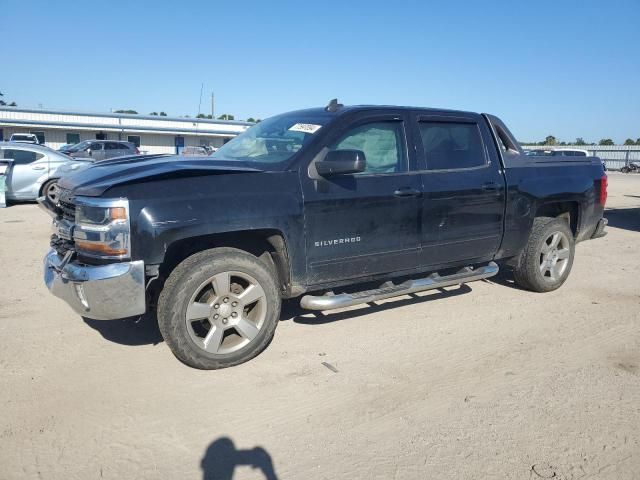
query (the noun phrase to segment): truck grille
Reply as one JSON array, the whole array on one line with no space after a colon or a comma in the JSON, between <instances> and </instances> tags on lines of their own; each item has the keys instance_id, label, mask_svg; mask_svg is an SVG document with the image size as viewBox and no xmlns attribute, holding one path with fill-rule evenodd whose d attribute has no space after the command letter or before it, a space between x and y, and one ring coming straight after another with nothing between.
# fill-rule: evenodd
<instances>
[{"instance_id":1,"label":"truck grille","mask_svg":"<svg viewBox=\"0 0 640 480\"><path fill-rule=\"evenodd\" d=\"M57 207L62 215L64 219L71 221L75 221L75 211L76 207L75 205L74 198L70 190L60 189L59 192L59 199Z\"/></svg>"}]
</instances>

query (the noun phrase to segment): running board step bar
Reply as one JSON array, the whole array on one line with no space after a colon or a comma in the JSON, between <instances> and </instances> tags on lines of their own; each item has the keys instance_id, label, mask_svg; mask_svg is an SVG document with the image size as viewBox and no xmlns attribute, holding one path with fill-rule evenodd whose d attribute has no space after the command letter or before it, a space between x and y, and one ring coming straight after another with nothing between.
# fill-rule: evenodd
<instances>
[{"instance_id":1,"label":"running board step bar","mask_svg":"<svg viewBox=\"0 0 640 480\"><path fill-rule=\"evenodd\" d=\"M498 273L499 267L494 261L484 266L477 268L465 267L453 275L441 276L437 273L433 273L429 277L413 280L409 280L397 285L384 286L380 288L348 294L328 294L320 296L304 295L300 303L302 308L310 310L328 310L347 307L413 293L476 281L492 277Z\"/></svg>"}]
</instances>

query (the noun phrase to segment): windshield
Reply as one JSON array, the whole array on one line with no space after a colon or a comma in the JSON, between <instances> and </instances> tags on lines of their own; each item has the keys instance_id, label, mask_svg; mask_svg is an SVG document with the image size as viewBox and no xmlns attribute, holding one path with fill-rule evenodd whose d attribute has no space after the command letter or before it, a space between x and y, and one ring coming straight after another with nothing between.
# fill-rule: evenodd
<instances>
[{"instance_id":1,"label":"windshield","mask_svg":"<svg viewBox=\"0 0 640 480\"><path fill-rule=\"evenodd\" d=\"M80 151L85 149L90 145L92 141L90 140L85 140L66 149L64 149L68 152L75 152Z\"/></svg>"},{"instance_id":2,"label":"windshield","mask_svg":"<svg viewBox=\"0 0 640 480\"><path fill-rule=\"evenodd\" d=\"M276 116L263 121L253 126L243 133L233 139L212 154L212 158L223 160L234 160L247 162L270 163L276 163L283 162L289 159L303 147L330 119L330 115L294 113Z\"/></svg>"}]
</instances>

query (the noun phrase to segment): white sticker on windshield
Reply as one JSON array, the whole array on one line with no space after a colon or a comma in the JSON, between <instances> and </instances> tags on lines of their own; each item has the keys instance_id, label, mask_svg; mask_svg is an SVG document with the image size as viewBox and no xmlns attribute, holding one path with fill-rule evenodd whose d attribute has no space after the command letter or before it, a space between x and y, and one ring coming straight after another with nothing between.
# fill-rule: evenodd
<instances>
[{"instance_id":1,"label":"white sticker on windshield","mask_svg":"<svg viewBox=\"0 0 640 480\"><path fill-rule=\"evenodd\" d=\"M304 132L305 133L313 134L322 127L321 126L321 125L298 123L287 129L290 131Z\"/></svg>"}]
</instances>

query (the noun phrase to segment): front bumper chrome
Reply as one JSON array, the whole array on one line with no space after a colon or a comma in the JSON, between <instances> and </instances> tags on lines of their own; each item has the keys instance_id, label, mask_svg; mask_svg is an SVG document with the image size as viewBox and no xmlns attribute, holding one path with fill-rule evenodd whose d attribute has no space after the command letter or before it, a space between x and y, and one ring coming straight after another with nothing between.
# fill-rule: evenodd
<instances>
[{"instance_id":1,"label":"front bumper chrome","mask_svg":"<svg viewBox=\"0 0 640 480\"><path fill-rule=\"evenodd\" d=\"M146 309L145 294L145 270L143 261L122 262L99 266L92 266L80 265L70 260L70 255L61 258L53 248L46 255L44 261L44 281L51 293L65 301L79 314L90 319L103 320L117 319L140 315L144 314Z\"/></svg>"}]
</instances>

